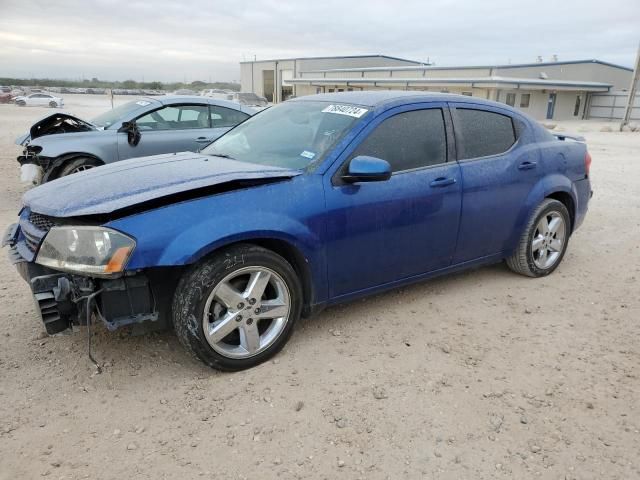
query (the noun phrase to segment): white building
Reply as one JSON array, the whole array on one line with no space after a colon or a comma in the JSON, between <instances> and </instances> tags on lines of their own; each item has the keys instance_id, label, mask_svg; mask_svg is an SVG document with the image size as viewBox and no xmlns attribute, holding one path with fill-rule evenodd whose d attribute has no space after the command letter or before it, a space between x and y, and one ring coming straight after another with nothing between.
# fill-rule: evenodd
<instances>
[{"instance_id":1,"label":"white building","mask_svg":"<svg viewBox=\"0 0 640 480\"><path fill-rule=\"evenodd\" d=\"M285 100L291 96L303 96L317 93L362 90L389 89L445 92L476 96L509 104L526 112L537 119L570 119L583 118L592 93L627 89L631 81L632 69L597 60L539 62L526 64L444 67L433 66L426 62L419 62L381 55L361 56L300 58L241 62L241 91L253 92L275 103Z\"/></svg>"}]
</instances>

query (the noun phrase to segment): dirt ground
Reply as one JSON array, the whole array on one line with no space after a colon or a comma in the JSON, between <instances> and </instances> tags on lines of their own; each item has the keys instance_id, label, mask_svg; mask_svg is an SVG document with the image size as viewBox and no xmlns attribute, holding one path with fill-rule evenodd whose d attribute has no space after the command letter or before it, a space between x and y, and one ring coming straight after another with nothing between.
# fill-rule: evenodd
<instances>
[{"instance_id":1,"label":"dirt ground","mask_svg":"<svg viewBox=\"0 0 640 480\"><path fill-rule=\"evenodd\" d=\"M27 287L1 252L0 257L0 479L54 478L59 479L253 479L257 478L370 479L497 479L640 479L640 133L600 133L601 123L563 123L560 127L585 134L593 157L592 176L595 195L584 225L573 236L563 263L551 277L535 280L516 275L499 265L437 279L329 310L316 317L301 321L291 340L274 361L235 375L215 372L186 355L172 332L134 337L98 328L94 351L105 371L97 376L87 357L85 329L71 335L44 336ZM0 226L15 221L22 193L13 140L50 109L0 105ZM67 110L87 119L108 107L106 97L66 96Z\"/></svg>"}]
</instances>

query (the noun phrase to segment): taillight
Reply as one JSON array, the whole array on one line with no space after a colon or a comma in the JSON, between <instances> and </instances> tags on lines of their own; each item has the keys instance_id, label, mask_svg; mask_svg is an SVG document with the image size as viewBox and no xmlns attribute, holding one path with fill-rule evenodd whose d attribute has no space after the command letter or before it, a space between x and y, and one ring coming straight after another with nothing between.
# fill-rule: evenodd
<instances>
[{"instance_id":1,"label":"taillight","mask_svg":"<svg viewBox=\"0 0 640 480\"><path fill-rule=\"evenodd\" d=\"M588 151L587 151L585 155L584 161L585 167L585 174L587 177L589 176L590 168L592 161L591 155L590 155Z\"/></svg>"}]
</instances>

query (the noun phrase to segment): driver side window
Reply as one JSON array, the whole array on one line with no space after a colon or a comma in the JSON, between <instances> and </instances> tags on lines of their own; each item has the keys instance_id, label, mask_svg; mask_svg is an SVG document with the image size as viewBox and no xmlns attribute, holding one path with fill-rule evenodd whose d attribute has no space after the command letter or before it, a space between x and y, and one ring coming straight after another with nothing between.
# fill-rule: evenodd
<instances>
[{"instance_id":1,"label":"driver side window","mask_svg":"<svg viewBox=\"0 0 640 480\"><path fill-rule=\"evenodd\" d=\"M431 108L400 113L386 119L358 146L352 157L363 155L380 158L389 162L393 172L398 172L445 163L447 159L447 149L445 125L442 109L438 108Z\"/></svg>"},{"instance_id":2,"label":"driver side window","mask_svg":"<svg viewBox=\"0 0 640 480\"><path fill-rule=\"evenodd\" d=\"M192 105L183 105L181 106L168 106L154 111L140 117L136 121L137 126L141 131L156 130L176 130L200 128L210 128L208 106Z\"/></svg>"}]
</instances>

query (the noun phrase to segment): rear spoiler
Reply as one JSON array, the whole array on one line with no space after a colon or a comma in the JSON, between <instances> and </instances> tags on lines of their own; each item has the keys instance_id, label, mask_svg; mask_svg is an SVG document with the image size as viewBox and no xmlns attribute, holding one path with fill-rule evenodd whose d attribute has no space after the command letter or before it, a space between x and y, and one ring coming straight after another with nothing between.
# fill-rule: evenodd
<instances>
[{"instance_id":1,"label":"rear spoiler","mask_svg":"<svg viewBox=\"0 0 640 480\"><path fill-rule=\"evenodd\" d=\"M550 132L559 140L564 141L568 140L577 142L586 143L586 141L585 137L577 135L570 134L558 133Z\"/></svg>"}]
</instances>

